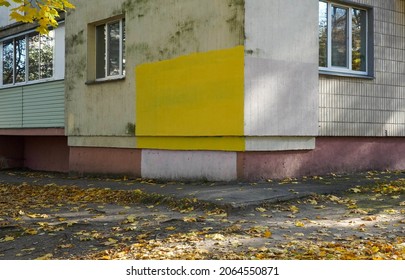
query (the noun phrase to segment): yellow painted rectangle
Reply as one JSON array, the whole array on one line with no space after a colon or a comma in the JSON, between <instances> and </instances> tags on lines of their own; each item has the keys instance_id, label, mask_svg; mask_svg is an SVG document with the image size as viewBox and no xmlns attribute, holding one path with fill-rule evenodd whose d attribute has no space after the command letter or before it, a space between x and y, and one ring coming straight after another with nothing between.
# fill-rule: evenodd
<instances>
[{"instance_id":1,"label":"yellow painted rectangle","mask_svg":"<svg viewBox=\"0 0 405 280\"><path fill-rule=\"evenodd\" d=\"M141 65L136 68L136 136L149 136L140 142L142 147L148 148L148 142L153 142L154 146L168 146L163 142L159 145L158 141L162 141L166 137L152 139L153 136L243 136L244 130L244 49L242 45L234 48L187 55L170 60ZM174 148L188 145L182 139L178 144L169 144ZM206 145L207 149L212 143L212 148L216 147L214 141ZM174 142L181 138L173 138Z\"/></svg>"}]
</instances>

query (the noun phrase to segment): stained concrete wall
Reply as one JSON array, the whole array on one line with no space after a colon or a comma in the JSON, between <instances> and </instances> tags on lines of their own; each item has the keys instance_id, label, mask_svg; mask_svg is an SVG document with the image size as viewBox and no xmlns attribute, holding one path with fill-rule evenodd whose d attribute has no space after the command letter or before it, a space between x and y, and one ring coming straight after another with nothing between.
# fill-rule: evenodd
<instances>
[{"instance_id":1,"label":"stained concrete wall","mask_svg":"<svg viewBox=\"0 0 405 280\"><path fill-rule=\"evenodd\" d=\"M215 0L165 0L135 1L125 0L113 1L89 0L85 1L71 1L77 8L66 16L66 124L67 136L72 136L69 140L69 144L73 146L102 146L103 137L109 137L114 136L115 145L121 147L134 147L133 129L136 124L135 99L136 94L135 75L134 70L136 66L145 63L166 60L191 53L230 48L244 44L243 25L244 20L243 5L244 1L238 0L219 1ZM126 76L124 80L105 83L86 84L91 78L91 63L94 52L91 46L94 36L91 31L95 23L117 16L124 16L126 23Z\"/></svg>"}]
</instances>

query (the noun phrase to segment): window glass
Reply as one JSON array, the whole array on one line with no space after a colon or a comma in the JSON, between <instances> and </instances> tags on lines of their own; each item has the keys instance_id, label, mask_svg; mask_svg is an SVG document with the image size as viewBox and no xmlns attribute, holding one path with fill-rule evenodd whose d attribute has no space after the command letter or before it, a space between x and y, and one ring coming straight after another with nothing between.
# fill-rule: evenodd
<instances>
[{"instance_id":1,"label":"window glass","mask_svg":"<svg viewBox=\"0 0 405 280\"><path fill-rule=\"evenodd\" d=\"M6 85L22 83L29 81L33 81L53 77L54 69L54 31L50 31L48 35L40 35L37 33L31 33L27 35L16 37L2 43L3 49L2 53L3 57L2 65L3 71L2 84Z\"/></svg>"},{"instance_id":2,"label":"window glass","mask_svg":"<svg viewBox=\"0 0 405 280\"><path fill-rule=\"evenodd\" d=\"M125 19L111 22L102 25L96 26L96 79L100 79L117 76L125 75Z\"/></svg>"},{"instance_id":3,"label":"window glass","mask_svg":"<svg viewBox=\"0 0 405 280\"><path fill-rule=\"evenodd\" d=\"M28 43L29 69L29 73L28 77L29 81L37 80L40 79L40 73L39 69L40 61L40 35L38 34L31 34L28 39Z\"/></svg>"},{"instance_id":4,"label":"window glass","mask_svg":"<svg viewBox=\"0 0 405 280\"><path fill-rule=\"evenodd\" d=\"M126 63L125 50L125 43L126 39L125 34L125 19L123 19L122 22L122 73L123 71L122 75L125 75L125 67Z\"/></svg>"},{"instance_id":5,"label":"window glass","mask_svg":"<svg viewBox=\"0 0 405 280\"><path fill-rule=\"evenodd\" d=\"M106 76L105 71L105 55L106 47L105 40L106 42L105 29L105 25L101 25L96 27L96 78L103 78Z\"/></svg>"},{"instance_id":6,"label":"window glass","mask_svg":"<svg viewBox=\"0 0 405 280\"><path fill-rule=\"evenodd\" d=\"M319 66L323 67L327 67L328 63L327 55L328 37L328 7L327 3L323 2L319 2Z\"/></svg>"},{"instance_id":7,"label":"window glass","mask_svg":"<svg viewBox=\"0 0 405 280\"><path fill-rule=\"evenodd\" d=\"M368 28L369 24L368 11L365 9L349 6L342 4L335 4L334 1L323 0L318 2L319 6L319 66L322 71L326 71L346 73L354 72L356 74L367 74L368 70L369 50Z\"/></svg>"},{"instance_id":8,"label":"window glass","mask_svg":"<svg viewBox=\"0 0 405 280\"><path fill-rule=\"evenodd\" d=\"M14 73L13 68L14 70L14 47L13 40L10 40L3 43L3 54L2 52L3 58L3 84L5 85L9 84L13 84L13 79Z\"/></svg>"},{"instance_id":9,"label":"window glass","mask_svg":"<svg viewBox=\"0 0 405 280\"><path fill-rule=\"evenodd\" d=\"M54 67L53 63L54 43L54 31L50 31L48 35L41 35L40 37L40 41L41 45L40 48L40 77L41 79L50 78L53 76L53 71Z\"/></svg>"},{"instance_id":10,"label":"window glass","mask_svg":"<svg viewBox=\"0 0 405 280\"><path fill-rule=\"evenodd\" d=\"M357 9L352 9L352 16L352 69L356 71L366 71L367 67L366 59L367 47L367 15L366 11Z\"/></svg>"},{"instance_id":11,"label":"window glass","mask_svg":"<svg viewBox=\"0 0 405 280\"><path fill-rule=\"evenodd\" d=\"M120 22L116 22L107 25L108 29L108 75L110 76L119 75L120 73L120 48L121 42L120 44L121 39L120 32Z\"/></svg>"},{"instance_id":12,"label":"window glass","mask_svg":"<svg viewBox=\"0 0 405 280\"><path fill-rule=\"evenodd\" d=\"M347 60L348 55L347 46L348 30L347 25L347 14L348 12L346 8L343 8L332 6L332 66L343 67L347 67L348 59Z\"/></svg>"},{"instance_id":13,"label":"window glass","mask_svg":"<svg viewBox=\"0 0 405 280\"><path fill-rule=\"evenodd\" d=\"M15 83L25 82L26 70L26 42L25 35L24 37L20 37L15 39Z\"/></svg>"}]
</instances>

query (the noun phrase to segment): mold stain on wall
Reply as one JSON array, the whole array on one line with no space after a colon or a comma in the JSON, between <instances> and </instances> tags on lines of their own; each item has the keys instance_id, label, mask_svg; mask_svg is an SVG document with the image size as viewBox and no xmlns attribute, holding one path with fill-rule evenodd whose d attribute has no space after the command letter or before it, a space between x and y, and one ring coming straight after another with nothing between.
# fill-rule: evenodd
<instances>
[{"instance_id":1,"label":"mold stain on wall","mask_svg":"<svg viewBox=\"0 0 405 280\"><path fill-rule=\"evenodd\" d=\"M80 30L77 34L72 34L72 35L67 37L66 40L65 47L66 45L66 51L65 49L66 54L73 53L75 53L75 47L81 45L85 42L84 37L84 30Z\"/></svg>"},{"instance_id":2,"label":"mold stain on wall","mask_svg":"<svg viewBox=\"0 0 405 280\"><path fill-rule=\"evenodd\" d=\"M245 35L245 0L228 0L228 5L232 10L232 16L227 19L226 22L228 23L230 32L234 33L238 36L239 40L239 45L244 45Z\"/></svg>"}]
</instances>

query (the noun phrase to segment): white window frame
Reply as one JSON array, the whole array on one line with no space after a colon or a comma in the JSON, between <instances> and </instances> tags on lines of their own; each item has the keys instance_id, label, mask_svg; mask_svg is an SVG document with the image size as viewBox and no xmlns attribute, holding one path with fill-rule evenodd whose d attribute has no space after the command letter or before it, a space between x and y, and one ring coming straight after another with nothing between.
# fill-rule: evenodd
<instances>
[{"instance_id":1,"label":"white window frame","mask_svg":"<svg viewBox=\"0 0 405 280\"><path fill-rule=\"evenodd\" d=\"M120 35L119 50L119 75L108 75L108 71L109 56L108 58L109 51L108 46L109 48L109 43L107 34L105 34L105 42L104 59L105 57L104 70L105 76L101 78L97 78L97 73L95 81L105 81L112 80L121 79L125 77L125 69L123 66L123 54L124 50L123 37L125 30L124 31L123 21L125 21L125 18L121 18L105 22L106 23L96 25L95 28L102 26L104 26L106 32L108 25L119 22ZM98 43L97 36L97 32L95 32L95 49L94 53L95 57L95 69L97 69L97 41Z\"/></svg>"},{"instance_id":2,"label":"white window frame","mask_svg":"<svg viewBox=\"0 0 405 280\"><path fill-rule=\"evenodd\" d=\"M28 63L28 59L26 59L25 66L26 70L25 77L25 81L16 83L14 75L13 76L13 83L9 84L3 85L3 65L0 61L0 85L0 89L40 83L64 79L64 64L65 50L64 41L65 31L63 22L59 22L59 26L55 29L54 39L53 58L53 76L51 77L29 81L28 77L29 73L28 72L29 67ZM33 30L28 31L16 34L6 37L0 39L0 60L3 61L3 42L16 39L24 36L27 43L28 36L37 32ZM28 58L28 46L26 49L26 58Z\"/></svg>"},{"instance_id":3,"label":"white window frame","mask_svg":"<svg viewBox=\"0 0 405 280\"><path fill-rule=\"evenodd\" d=\"M332 1L323 0L318 2L323 2L327 4L327 22L328 27L327 38L327 67L323 67L319 66L319 70L323 73L338 73L351 75L355 75L368 76L370 71L369 69L370 63L370 55L369 36L370 14L368 9L356 6L352 6L339 3ZM348 51L347 61L348 67L342 67L332 66L332 25L332 6L341 8L348 9L348 17L347 21L348 31L347 45ZM366 57L365 61L366 65L366 71L358 71L352 69L353 65L352 59L353 57L352 47L353 42L352 37L352 15L353 9L361 10L366 12L366 37L365 41L366 45Z\"/></svg>"}]
</instances>

